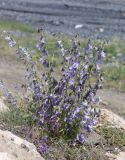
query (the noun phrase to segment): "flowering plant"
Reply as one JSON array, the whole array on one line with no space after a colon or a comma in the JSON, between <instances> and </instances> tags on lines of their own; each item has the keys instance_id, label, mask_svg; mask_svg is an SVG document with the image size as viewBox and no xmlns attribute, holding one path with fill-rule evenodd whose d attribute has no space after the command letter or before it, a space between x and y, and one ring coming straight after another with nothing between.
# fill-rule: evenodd
<instances>
[{"instance_id":1,"label":"flowering plant","mask_svg":"<svg viewBox=\"0 0 125 160\"><path fill-rule=\"evenodd\" d=\"M34 117L33 117L37 123L38 127L43 129L48 136L55 137L62 137L66 139L69 139L83 143L85 139L83 131L91 132L94 124L96 123L96 118L98 114L95 107L99 103L100 99L96 97L97 90L102 87L103 75L100 68L101 62L105 57L105 53L103 51L103 46L98 47L91 43L90 39L85 48L81 48L78 36L74 37L72 40L72 45L69 49L65 48L61 41L57 41L57 46L60 50L61 54L60 55L62 59L61 68L61 72L58 79L56 77L54 73L55 68L51 66L48 60L48 54L46 48L46 40L42 33L39 42L36 46L37 50L40 55L37 60L38 64L40 61L46 69L47 68L45 73L42 73L42 78L37 74L36 63L33 59L31 54L29 53L27 49L19 46L16 48L16 52L20 59L20 60L24 61L27 67L28 74L27 77L27 89L31 90L32 96L32 100L36 106L35 110ZM5 33L5 38L11 47L16 46L16 42Z\"/></svg>"}]
</instances>

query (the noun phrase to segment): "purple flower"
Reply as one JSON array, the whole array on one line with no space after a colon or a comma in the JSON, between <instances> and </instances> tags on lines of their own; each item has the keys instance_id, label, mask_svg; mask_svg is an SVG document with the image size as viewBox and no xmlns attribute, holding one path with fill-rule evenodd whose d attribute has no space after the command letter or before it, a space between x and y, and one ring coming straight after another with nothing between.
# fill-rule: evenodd
<instances>
[{"instance_id":1,"label":"purple flower","mask_svg":"<svg viewBox=\"0 0 125 160\"><path fill-rule=\"evenodd\" d=\"M93 125L97 122L96 121L94 118L93 120L89 122L89 121L86 123L85 128L88 132L92 132Z\"/></svg>"},{"instance_id":2,"label":"purple flower","mask_svg":"<svg viewBox=\"0 0 125 160\"><path fill-rule=\"evenodd\" d=\"M22 47L20 48L30 63L31 61L32 63L32 59L27 49Z\"/></svg>"},{"instance_id":3,"label":"purple flower","mask_svg":"<svg viewBox=\"0 0 125 160\"><path fill-rule=\"evenodd\" d=\"M82 110L78 107L77 106L73 112L70 117L70 121L73 121L76 117L77 119L78 113Z\"/></svg>"},{"instance_id":4,"label":"purple flower","mask_svg":"<svg viewBox=\"0 0 125 160\"><path fill-rule=\"evenodd\" d=\"M51 117L50 120L51 122L55 122L57 120L57 116L55 115Z\"/></svg>"},{"instance_id":5,"label":"purple flower","mask_svg":"<svg viewBox=\"0 0 125 160\"><path fill-rule=\"evenodd\" d=\"M64 116L64 122L68 121L67 120L66 116L65 118Z\"/></svg>"},{"instance_id":6,"label":"purple flower","mask_svg":"<svg viewBox=\"0 0 125 160\"><path fill-rule=\"evenodd\" d=\"M46 42L44 37L42 36L39 43L36 45L36 47L38 50L42 50L42 49Z\"/></svg>"},{"instance_id":7,"label":"purple flower","mask_svg":"<svg viewBox=\"0 0 125 160\"><path fill-rule=\"evenodd\" d=\"M96 70L99 71L100 69L100 62L98 60L96 63Z\"/></svg>"},{"instance_id":8,"label":"purple flower","mask_svg":"<svg viewBox=\"0 0 125 160\"><path fill-rule=\"evenodd\" d=\"M39 144L38 148L37 148L39 153L42 155L46 155L48 152L48 145L46 143L43 143Z\"/></svg>"},{"instance_id":9,"label":"purple flower","mask_svg":"<svg viewBox=\"0 0 125 160\"><path fill-rule=\"evenodd\" d=\"M57 43L57 47L60 48L61 52L61 54L64 58L65 52L65 51L64 47L62 43L62 41L58 41Z\"/></svg>"},{"instance_id":10,"label":"purple flower","mask_svg":"<svg viewBox=\"0 0 125 160\"><path fill-rule=\"evenodd\" d=\"M38 122L39 127L43 125L44 121L44 119L40 119Z\"/></svg>"},{"instance_id":11,"label":"purple flower","mask_svg":"<svg viewBox=\"0 0 125 160\"><path fill-rule=\"evenodd\" d=\"M64 103L61 108L62 108L63 111L66 111L66 108L67 110L69 106L68 103Z\"/></svg>"},{"instance_id":12,"label":"purple flower","mask_svg":"<svg viewBox=\"0 0 125 160\"><path fill-rule=\"evenodd\" d=\"M16 45L16 41L9 36L6 36L5 39L8 43L10 47L14 47Z\"/></svg>"},{"instance_id":13,"label":"purple flower","mask_svg":"<svg viewBox=\"0 0 125 160\"><path fill-rule=\"evenodd\" d=\"M84 113L85 115L89 115L91 110L89 106L88 108L85 109Z\"/></svg>"},{"instance_id":14,"label":"purple flower","mask_svg":"<svg viewBox=\"0 0 125 160\"><path fill-rule=\"evenodd\" d=\"M40 60L43 65L43 66L48 68L49 66L49 65L46 59L40 58Z\"/></svg>"},{"instance_id":15,"label":"purple flower","mask_svg":"<svg viewBox=\"0 0 125 160\"><path fill-rule=\"evenodd\" d=\"M81 91L80 86L77 86L76 88L76 92L79 93Z\"/></svg>"},{"instance_id":16,"label":"purple flower","mask_svg":"<svg viewBox=\"0 0 125 160\"><path fill-rule=\"evenodd\" d=\"M60 48L64 47L63 46L62 41L58 41L57 43L57 47Z\"/></svg>"},{"instance_id":17,"label":"purple flower","mask_svg":"<svg viewBox=\"0 0 125 160\"><path fill-rule=\"evenodd\" d=\"M94 93L92 92L89 93L89 98L91 102L94 102Z\"/></svg>"},{"instance_id":18,"label":"purple flower","mask_svg":"<svg viewBox=\"0 0 125 160\"><path fill-rule=\"evenodd\" d=\"M59 111L56 111L55 114L57 117L60 115Z\"/></svg>"},{"instance_id":19,"label":"purple flower","mask_svg":"<svg viewBox=\"0 0 125 160\"><path fill-rule=\"evenodd\" d=\"M37 80L33 80L33 81L30 86L31 91L32 89L33 95L33 100L36 101L40 100L42 98L42 94L40 86Z\"/></svg>"},{"instance_id":20,"label":"purple flower","mask_svg":"<svg viewBox=\"0 0 125 160\"><path fill-rule=\"evenodd\" d=\"M79 58L77 57L79 56L77 52L75 52L74 55L75 58Z\"/></svg>"},{"instance_id":21,"label":"purple flower","mask_svg":"<svg viewBox=\"0 0 125 160\"><path fill-rule=\"evenodd\" d=\"M85 48L85 53L88 54L89 54L92 49L92 46L89 42Z\"/></svg>"},{"instance_id":22,"label":"purple flower","mask_svg":"<svg viewBox=\"0 0 125 160\"><path fill-rule=\"evenodd\" d=\"M9 103L14 107L18 107L16 105L16 101L11 94L11 93L8 92L8 90L4 90L4 95L7 99L8 103Z\"/></svg>"},{"instance_id":23,"label":"purple flower","mask_svg":"<svg viewBox=\"0 0 125 160\"><path fill-rule=\"evenodd\" d=\"M66 59L66 61L68 62L72 59L70 58L72 57L68 56L64 58Z\"/></svg>"},{"instance_id":24,"label":"purple flower","mask_svg":"<svg viewBox=\"0 0 125 160\"><path fill-rule=\"evenodd\" d=\"M39 139L38 143L38 147L37 148L38 152L42 155L46 155L47 154L49 150L49 146L47 145L48 139L47 137L43 137Z\"/></svg>"},{"instance_id":25,"label":"purple flower","mask_svg":"<svg viewBox=\"0 0 125 160\"><path fill-rule=\"evenodd\" d=\"M47 56L47 53L44 47L41 51L42 51L42 56L45 56L43 57Z\"/></svg>"},{"instance_id":26,"label":"purple flower","mask_svg":"<svg viewBox=\"0 0 125 160\"><path fill-rule=\"evenodd\" d=\"M101 60L105 58L105 53L103 51L99 52L99 54L98 59Z\"/></svg>"},{"instance_id":27,"label":"purple flower","mask_svg":"<svg viewBox=\"0 0 125 160\"><path fill-rule=\"evenodd\" d=\"M73 45L73 49L76 50L78 46L77 42L75 40L72 45Z\"/></svg>"},{"instance_id":28,"label":"purple flower","mask_svg":"<svg viewBox=\"0 0 125 160\"><path fill-rule=\"evenodd\" d=\"M77 134L77 136L76 140L83 144L85 140L85 139L83 135L84 134Z\"/></svg>"},{"instance_id":29,"label":"purple flower","mask_svg":"<svg viewBox=\"0 0 125 160\"><path fill-rule=\"evenodd\" d=\"M66 51L67 54L70 54L71 52L68 48Z\"/></svg>"},{"instance_id":30,"label":"purple flower","mask_svg":"<svg viewBox=\"0 0 125 160\"><path fill-rule=\"evenodd\" d=\"M83 69L82 68L79 72L79 75L82 80L84 73Z\"/></svg>"},{"instance_id":31,"label":"purple flower","mask_svg":"<svg viewBox=\"0 0 125 160\"><path fill-rule=\"evenodd\" d=\"M45 108L49 108L51 106L49 100L47 99L46 98L43 104Z\"/></svg>"},{"instance_id":32,"label":"purple flower","mask_svg":"<svg viewBox=\"0 0 125 160\"><path fill-rule=\"evenodd\" d=\"M3 94L6 98L9 104L10 103L15 109L17 107L16 102L16 101L12 95L8 90L2 81L0 81L0 89L1 89Z\"/></svg>"},{"instance_id":33,"label":"purple flower","mask_svg":"<svg viewBox=\"0 0 125 160\"><path fill-rule=\"evenodd\" d=\"M55 130L59 127L59 123L57 122L56 122L53 127L53 130Z\"/></svg>"},{"instance_id":34,"label":"purple flower","mask_svg":"<svg viewBox=\"0 0 125 160\"><path fill-rule=\"evenodd\" d=\"M59 101L57 97L56 97L54 98L53 99L53 104L54 106L59 105Z\"/></svg>"},{"instance_id":35,"label":"purple flower","mask_svg":"<svg viewBox=\"0 0 125 160\"><path fill-rule=\"evenodd\" d=\"M70 86L74 85L74 79L73 78L69 80L69 84Z\"/></svg>"},{"instance_id":36,"label":"purple flower","mask_svg":"<svg viewBox=\"0 0 125 160\"><path fill-rule=\"evenodd\" d=\"M82 118L81 124L83 124L83 125L87 123L87 122L90 118L90 116L86 115L84 115L83 120Z\"/></svg>"},{"instance_id":37,"label":"purple flower","mask_svg":"<svg viewBox=\"0 0 125 160\"><path fill-rule=\"evenodd\" d=\"M16 53L18 56L20 60L24 60L24 59L19 49L18 50L17 48Z\"/></svg>"},{"instance_id":38,"label":"purple flower","mask_svg":"<svg viewBox=\"0 0 125 160\"><path fill-rule=\"evenodd\" d=\"M75 77L76 71L74 68L72 68L70 74L71 79L72 78Z\"/></svg>"},{"instance_id":39,"label":"purple flower","mask_svg":"<svg viewBox=\"0 0 125 160\"><path fill-rule=\"evenodd\" d=\"M74 62L73 64L73 68L76 69L78 69L79 63L78 62Z\"/></svg>"}]
</instances>

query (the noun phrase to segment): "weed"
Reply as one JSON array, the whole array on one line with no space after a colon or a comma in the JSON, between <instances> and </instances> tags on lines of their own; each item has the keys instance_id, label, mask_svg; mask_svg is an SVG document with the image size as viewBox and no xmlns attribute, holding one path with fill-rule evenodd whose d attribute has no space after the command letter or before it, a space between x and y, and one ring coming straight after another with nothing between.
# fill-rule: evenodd
<instances>
[{"instance_id":1,"label":"weed","mask_svg":"<svg viewBox=\"0 0 125 160\"><path fill-rule=\"evenodd\" d=\"M19 22L13 21L0 21L0 30L11 30L16 31L16 30L24 32L28 32L32 33L35 32L35 29L29 25L24 24Z\"/></svg>"},{"instance_id":2,"label":"weed","mask_svg":"<svg viewBox=\"0 0 125 160\"><path fill-rule=\"evenodd\" d=\"M99 130L100 135L101 135L107 140L107 144L111 145L112 146L122 147L125 146L125 131L121 129L117 128L102 126L104 127L100 127Z\"/></svg>"}]
</instances>

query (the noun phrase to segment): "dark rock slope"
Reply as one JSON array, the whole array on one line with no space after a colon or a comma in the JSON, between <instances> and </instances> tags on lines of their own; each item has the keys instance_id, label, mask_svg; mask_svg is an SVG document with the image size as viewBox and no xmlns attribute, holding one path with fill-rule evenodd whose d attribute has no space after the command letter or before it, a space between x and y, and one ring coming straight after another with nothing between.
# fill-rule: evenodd
<instances>
[{"instance_id":1,"label":"dark rock slope","mask_svg":"<svg viewBox=\"0 0 125 160\"><path fill-rule=\"evenodd\" d=\"M38 27L39 26L43 26L47 31L54 32L58 32L72 34L78 33L82 36L99 37L108 38L114 36L124 37L125 35L125 0L0 0L0 20L15 20L28 23Z\"/></svg>"}]
</instances>

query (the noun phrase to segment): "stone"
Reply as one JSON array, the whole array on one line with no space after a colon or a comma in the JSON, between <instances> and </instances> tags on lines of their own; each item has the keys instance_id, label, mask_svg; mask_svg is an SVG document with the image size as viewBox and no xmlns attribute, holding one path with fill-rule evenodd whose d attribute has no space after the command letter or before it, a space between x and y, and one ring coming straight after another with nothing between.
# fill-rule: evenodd
<instances>
[{"instance_id":1,"label":"stone","mask_svg":"<svg viewBox=\"0 0 125 160\"><path fill-rule=\"evenodd\" d=\"M121 152L116 156L116 160L125 160L125 152Z\"/></svg>"},{"instance_id":2,"label":"stone","mask_svg":"<svg viewBox=\"0 0 125 160\"><path fill-rule=\"evenodd\" d=\"M115 155L116 154L106 153L106 154L109 160L125 160L125 152L120 152L119 154Z\"/></svg>"},{"instance_id":3,"label":"stone","mask_svg":"<svg viewBox=\"0 0 125 160\"><path fill-rule=\"evenodd\" d=\"M76 26L75 24L75 29L78 29L83 28L83 24L77 24Z\"/></svg>"},{"instance_id":4,"label":"stone","mask_svg":"<svg viewBox=\"0 0 125 160\"><path fill-rule=\"evenodd\" d=\"M6 131L0 130L0 160L44 160L41 156L37 151L35 145L15 135L8 131Z\"/></svg>"},{"instance_id":5,"label":"stone","mask_svg":"<svg viewBox=\"0 0 125 160\"><path fill-rule=\"evenodd\" d=\"M101 109L101 114L98 120L98 124L96 125L100 124L98 125L102 125L106 124L116 128L119 128L125 130L125 119L124 119L118 115L107 109Z\"/></svg>"},{"instance_id":6,"label":"stone","mask_svg":"<svg viewBox=\"0 0 125 160\"><path fill-rule=\"evenodd\" d=\"M104 146L102 145L106 144L106 140L100 135L93 131L94 132L89 133L85 138L85 144L92 145L97 145Z\"/></svg>"}]
</instances>

